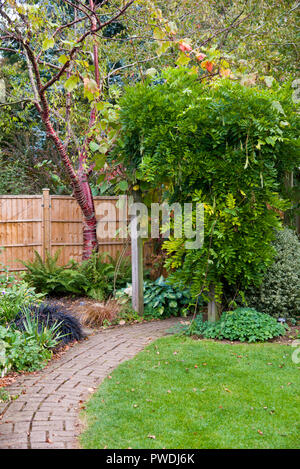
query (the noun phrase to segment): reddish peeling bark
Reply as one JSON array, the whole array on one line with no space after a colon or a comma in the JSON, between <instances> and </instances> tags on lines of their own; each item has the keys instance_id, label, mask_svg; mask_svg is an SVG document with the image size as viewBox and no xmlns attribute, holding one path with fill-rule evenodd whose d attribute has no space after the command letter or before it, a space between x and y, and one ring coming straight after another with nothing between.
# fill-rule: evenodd
<instances>
[{"instance_id":1,"label":"reddish peeling bark","mask_svg":"<svg viewBox=\"0 0 300 469\"><path fill-rule=\"evenodd\" d=\"M92 252L98 250L98 245L96 233L97 222L95 212L94 203L87 175L83 173L79 176L75 172L68 156L65 148L54 129L50 121L49 117L44 114L42 118L47 130L49 136L53 141L60 155L70 179L73 189L73 194L81 209L83 216L83 254L82 256L83 260L90 258Z\"/></svg>"}]
</instances>

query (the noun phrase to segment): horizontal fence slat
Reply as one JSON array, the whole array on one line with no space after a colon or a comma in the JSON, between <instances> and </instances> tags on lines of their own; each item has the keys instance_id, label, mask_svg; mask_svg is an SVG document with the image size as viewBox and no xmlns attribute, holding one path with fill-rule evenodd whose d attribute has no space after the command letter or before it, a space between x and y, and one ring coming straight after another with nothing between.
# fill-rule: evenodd
<instances>
[{"instance_id":1,"label":"horizontal fence slat","mask_svg":"<svg viewBox=\"0 0 300 469\"><path fill-rule=\"evenodd\" d=\"M58 199L65 200L72 200L76 202L76 199L72 196L50 195L51 199L56 200L60 200ZM115 196L94 196L93 199L96 200L119 200L119 197ZM39 197L41 197L40 195Z\"/></svg>"},{"instance_id":2,"label":"horizontal fence slat","mask_svg":"<svg viewBox=\"0 0 300 469\"><path fill-rule=\"evenodd\" d=\"M27 243L25 244L13 244L7 245L9 244L4 245L0 245L0 247L5 248L23 247L29 247L38 246L42 246L42 243Z\"/></svg>"},{"instance_id":3,"label":"horizontal fence slat","mask_svg":"<svg viewBox=\"0 0 300 469\"><path fill-rule=\"evenodd\" d=\"M51 222L54 223L83 223L83 219L79 220L65 220L55 219L51 219Z\"/></svg>"},{"instance_id":4,"label":"horizontal fence slat","mask_svg":"<svg viewBox=\"0 0 300 469\"><path fill-rule=\"evenodd\" d=\"M24 271L28 270L25 268L9 268L8 271L9 272ZM1 270L0 268L0 272L6 272L6 270Z\"/></svg>"},{"instance_id":5,"label":"horizontal fence slat","mask_svg":"<svg viewBox=\"0 0 300 469\"><path fill-rule=\"evenodd\" d=\"M0 200L3 199L42 199L42 195L0 195Z\"/></svg>"},{"instance_id":6,"label":"horizontal fence slat","mask_svg":"<svg viewBox=\"0 0 300 469\"><path fill-rule=\"evenodd\" d=\"M42 222L42 220L40 219L17 219L15 220L0 220L0 223L27 223Z\"/></svg>"},{"instance_id":7,"label":"horizontal fence slat","mask_svg":"<svg viewBox=\"0 0 300 469\"><path fill-rule=\"evenodd\" d=\"M52 242L50 243L52 247L55 246L83 246L83 243L82 242L76 243L64 243L66 242L62 243L54 242L53 244Z\"/></svg>"}]
</instances>

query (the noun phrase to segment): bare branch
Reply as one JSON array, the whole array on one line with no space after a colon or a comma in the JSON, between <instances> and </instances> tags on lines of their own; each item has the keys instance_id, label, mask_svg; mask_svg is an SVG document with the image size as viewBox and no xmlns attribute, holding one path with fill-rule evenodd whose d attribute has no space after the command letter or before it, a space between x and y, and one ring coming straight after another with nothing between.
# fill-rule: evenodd
<instances>
[{"instance_id":1,"label":"bare branch","mask_svg":"<svg viewBox=\"0 0 300 469\"><path fill-rule=\"evenodd\" d=\"M63 25L57 28L53 35L53 38L59 33L66 28L68 28L73 25L85 20L88 18L86 14L84 17L79 17L81 18L76 19L73 21Z\"/></svg>"},{"instance_id":2,"label":"bare branch","mask_svg":"<svg viewBox=\"0 0 300 469\"><path fill-rule=\"evenodd\" d=\"M231 30L236 28L243 22L251 16L254 10L253 8L251 11L251 12L239 21L236 24L235 22L240 15L237 17L231 25L219 31L212 35L206 40L201 43L200 46L203 46L207 44L216 37L220 35L221 33L226 32L227 32L227 36Z\"/></svg>"},{"instance_id":3,"label":"bare branch","mask_svg":"<svg viewBox=\"0 0 300 469\"><path fill-rule=\"evenodd\" d=\"M0 103L0 107L9 106L11 106L24 103L29 102L33 103L34 105L34 101L33 101L30 99L24 98L24 99L16 101L10 102Z\"/></svg>"},{"instance_id":4,"label":"bare branch","mask_svg":"<svg viewBox=\"0 0 300 469\"><path fill-rule=\"evenodd\" d=\"M89 19L92 24L92 18L87 11L88 11L94 15L95 15L94 11L89 8L86 6L83 7L85 8L80 7L79 4L81 2L77 2L77 4L72 3L70 0L62 0L70 6L71 6L76 10L74 11L78 10L84 13Z\"/></svg>"},{"instance_id":5,"label":"bare branch","mask_svg":"<svg viewBox=\"0 0 300 469\"><path fill-rule=\"evenodd\" d=\"M36 82L34 78L33 66L32 62L29 57L28 52L25 48L25 54L28 70L31 86L34 94L36 107L40 113L42 109L41 108L40 101L39 90L37 89Z\"/></svg>"},{"instance_id":6,"label":"bare branch","mask_svg":"<svg viewBox=\"0 0 300 469\"><path fill-rule=\"evenodd\" d=\"M112 23L113 22L125 13L130 6L135 2L135 0L131 0L121 9L120 9L118 13L112 18L101 24L101 28L98 29L101 29L106 26Z\"/></svg>"}]
</instances>

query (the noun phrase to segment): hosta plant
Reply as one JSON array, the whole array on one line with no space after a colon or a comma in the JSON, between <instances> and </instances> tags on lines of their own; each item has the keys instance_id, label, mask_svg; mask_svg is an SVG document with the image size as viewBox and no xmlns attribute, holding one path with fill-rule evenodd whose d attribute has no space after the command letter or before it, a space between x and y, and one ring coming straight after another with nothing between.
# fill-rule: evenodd
<instances>
[{"instance_id":1,"label":"hosta plant","mask_svg":"<svg viewBox=\"0 0 300 469\"><path fill-rule=\"evenodd\" d=\"M177 289L167 283L163 276L154 281L144 281L144 317L163 318L173 316L187 315L188 307L191 301L191 296L188 289ZM119 290L116 295L120 300L128 298L132 295L132 289L130 284L128 284L127 288Z\"/></svg>"}]
</instances>

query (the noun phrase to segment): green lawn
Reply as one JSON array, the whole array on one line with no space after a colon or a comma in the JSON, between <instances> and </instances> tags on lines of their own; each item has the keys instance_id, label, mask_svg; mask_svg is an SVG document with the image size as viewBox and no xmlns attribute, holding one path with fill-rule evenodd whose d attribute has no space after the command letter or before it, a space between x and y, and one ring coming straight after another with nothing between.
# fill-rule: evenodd
<instances>
[{"instance_id":1,"label":"green lawn","mask_svg":"<svg viewBox=\"0 0 300 469\"><path fill-rule=\"evenodd\" d=\"M294 348L277 344L253 344L233 345L209 341L195 341L189 338L172 336L156 341L133 359L120 365L103 383L87 404L82 416L88 427L81 436L82 448L157 448L175 449L206 448L300 448L299 402L300 366L292 362L291 356Z\"/></svg>"}]
</instances>

